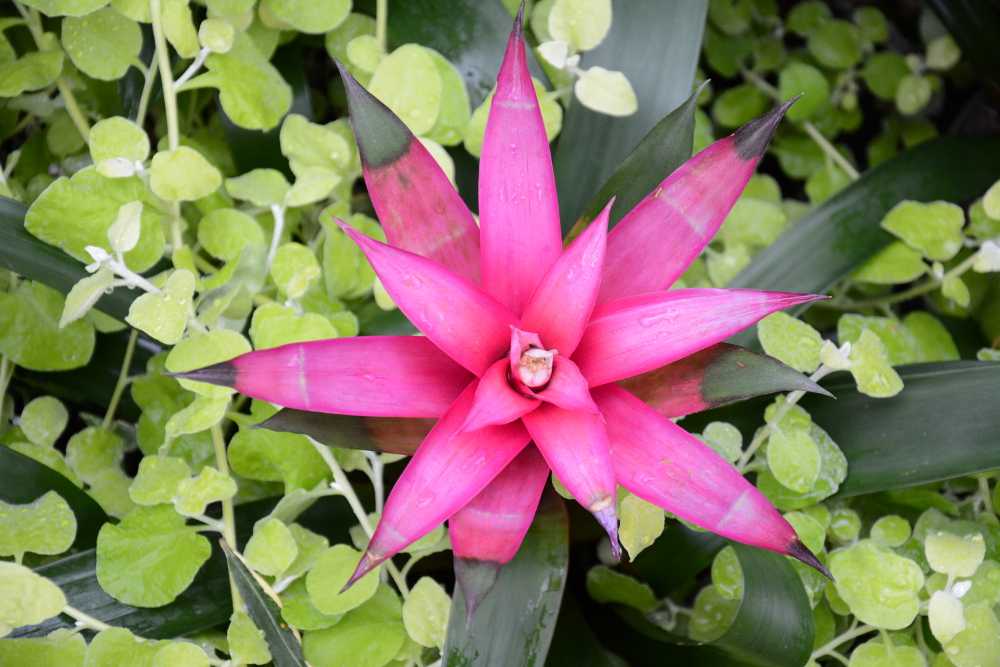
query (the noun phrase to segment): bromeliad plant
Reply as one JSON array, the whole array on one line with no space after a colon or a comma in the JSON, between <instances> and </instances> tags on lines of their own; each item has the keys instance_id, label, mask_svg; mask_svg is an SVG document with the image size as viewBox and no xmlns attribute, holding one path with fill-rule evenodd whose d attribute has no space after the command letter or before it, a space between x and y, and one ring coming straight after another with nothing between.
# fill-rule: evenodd
<instances>
[{"instance_id":1,"label":"bromeliad plant","mask_svg":"<svg viewBox=\"0 0 1000 667\"><path fill-rule=\"evenodd\" d=\"M172 374L186 380L217 384L292 409L380 418L381 433L408 428L405 420L437 418L387 499L378 527L346 588L449 518L457 578L471 614L496 582L501 567L515 555L531 521L550 470L605 529L618 556L617 485L679 517L730 538L798 558L825 573L825 569L768 500L729 463L670 419L737 397L781 389L824 392L815 383L776 361L720 342L771 313L823 297L739 289L668 289L713 237L746 184L791 100L696 155L668 178L607 233L610 206L563 251L549 146L527 64L520 13L510 36L486 128L480 171L480 227L434 159L399 119L341 68L366 182L389 244L374 241L338 219L339 226L361 247L391 298L424 336L377 336L304 342L248 353L226 362Z\"/></svg>"}]
</instances>

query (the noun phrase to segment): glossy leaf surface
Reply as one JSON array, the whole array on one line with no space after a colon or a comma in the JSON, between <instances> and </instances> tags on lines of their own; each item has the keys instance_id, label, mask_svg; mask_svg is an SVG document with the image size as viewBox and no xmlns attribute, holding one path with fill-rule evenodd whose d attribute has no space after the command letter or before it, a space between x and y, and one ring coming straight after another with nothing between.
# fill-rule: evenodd
<instances>
[{"instance_id":1,"label":"glossy leaf surface","mask_svg":"<svg viewBox=\"0 0 1000 667\"><path fill-rule=\"evenodd\" d=\"M446 644L443 652L442 667L460 667L466 665L497 667L540 667L545 663L559 611L565 583L569 557L568 518L564 503L551 487L546 487L533 522L517 554L503 569L495 587L476 610L469 631L465 629L465 602L459 588L454 593Z\"/></svg>"},{"instance_id":2,"label":"glossy leaf surface","mask_svg":"<svg viewBox=\"0 0 1000 667\"><path fill-rule=\"evenodd\" d=\"M631 116L615 118L588 109L574 99L566 113L554 163L561 215L564 233L574 224L601 186L657 122L689 97L696 65L699 57L707 4L705 0L665 3L658 0L617 0L612 3L613 22L607 37L601 45L584 56L582 67L594 64L624 73L637 93L639 110ZM639 198L645 197L668 173L661 175Z\"/></svg>"},{"instance_id":3,"label":"glossy leaf surface","mask_svg":"<svg viewBox=\"0 0 1000 667\"><path fill-rule=\"evenodd\" d=\"M848 275L851 271L890 243L894 238L879 227L880 221L895 204L904 199L923 201L942 200L960 202L979 195L1000 177L1000 138L970 135L944 136L922 144L876 167L801 218L790 230L756 256L750 264L729 283L727 287L823 293ZM756 340L756 331L750 328L731 338L729 342L747 346Z\"/></svg>"}]
</instances>

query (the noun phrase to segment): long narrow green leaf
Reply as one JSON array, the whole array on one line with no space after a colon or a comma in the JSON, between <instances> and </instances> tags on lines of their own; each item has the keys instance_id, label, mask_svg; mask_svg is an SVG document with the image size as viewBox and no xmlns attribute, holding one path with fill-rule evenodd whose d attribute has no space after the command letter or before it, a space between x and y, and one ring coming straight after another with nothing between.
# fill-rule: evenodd
<instances>
[{"instance_id":1,"label":"long narrow green leaf","mask_svg":"<svg viewBox=\"0 0 1000 667\"><path fill-rule=\"evenodd\" d=\"M97 536L101 526L108 520L108 516L96 501L61 474L36 461L5 446L0 446L0 469L4 478L0 486L0 500L13 504L26 504L34 501L49 491L55 491L67 502L73 511L77 521L77 532L72 548L83 550L95 547Z\"/></svg>"},{"instance_id":2,"label":"long narrow green leaf","mask_svg":"<svg viewBox=\"0 0 1000 667\"><path fill-rule=\"evenodd\" d=\"M617 118L597 113L584 107L574 99L567 111L554 160L555 175L564 233L570 229L599 189L633 149L662 118L689 97L699 56L708 0L613 0L613 22L608 36L599 47L585 55L582 66L598 65L607 69L622 71L632 84L638 99L638 111L632 116Z\"/></svg>"},{"instance_id":3,"label":"long narrow green leaf","mask_svg":"<svg viewBox=\"0 0 1000 667\"><path fill-rule=\"evenodd\" d=\"M997 37L1000 33L1000 7L988 0L928 0L928 4L938 16L961 47L963 54L979 72L990 79L995 87L1000 87L1000 41Z\"/></svg>"},{"instance_id":4,"label":"long narrow green leaf","mask_svg":"<svg viewBox=\"0 0 1000 667\"><path fill-rule=\"evenodd\" d=\"M894 238L879 227L880 220L898 202L905 199L924 201L942 200L961 202L982 194L1000 175L1000 136L957 135L941 137L913 148L878 166L807 214L773 244L758 254L748 266L729 283L728 287L808 293L824 293L846 277L854 269L888 244ZM756 339L756 331L752 327L731 338L728 342L751 347Z\"/></svg>"},{"instance_id":5,"label":"long narrow green leaf","mask_svg":"<svg viewBox=\"0 0 1000 667\"><path fill-rule=\"evenodd\" d=\"M255 580L247 568L224 542L220 542L228 563L232 578L246 607L247 612L257 627L263 633L273 660L274 667L305 667L306 663L302 653L302 646L286 623L281 620L281 612L276 602L269 597Z\"/></svg>"},{"instance_id":6,"label":"long narrow green leaf","mask_svg":"<svg viewBox=\"0 0 1000 667\"><path fill-rule=\"evenodd\" d=\"M555 628L549 653L544 665L546 667L613 667L576 604L571 594L567 592L564 596Z\"/></svg>"},{"instance_id":7,"label":"long narrow green leaf","mask_svg":"<svg viewBox=\"0 0 1000 667\"><path fill-rule=\"evenodd\" d=\"M465 602L460 589L456 587L441 667L541 667L546 660L560 608L566 577L569 554L568 518L564 502L551 487L547 487L531 526L517 554L502 570L496 585L476 610L471 626L467 632Z\"/></svg>"},{"instance_id":8,"label":"long narrow green leaf","mask_svg":"<svg viewBox=\"0 0 1000 667\"><path fill-rule=\"evenodd\" d=\"M36 280L63 293L68 293L75 283L89 275L82 264L58 248L49 245L30 234L24 227L24 218L28 207L17 201L0 196L0 267L32 280ZM126 317L131 303L138 295L139 291L119 288L109 295L105 295L98 302L95 308L121 320Z\"/></svg>"},{"instance_id":9,"label":"long narrow green leaf","mask_svg":"<svg viewBox=\"0 0 1000 667\"><path fill-rule=\"evenodd\" d=\"M612 197L617 197L611 210L609 228L615 225L674 171L691 157L698 96L702 88L698 88L683 104L660 120L626 157L597 193L567 235L567 241L571 240L602 211Z\"/></svg>"},{"instance_id":10,"label":"long narrow green leaf","mask_svg":"<svg viewBox=\"0 0 1000 667\"><path fill-rule=\"evenodd\" d=\"M70 605L108 624L128 629L138 636L155 639L166 639L189 634L227 622L232 613L229 576L226 560L221 548L215 546L211 557L198 573L190 587L169 604L158 608L136 608L113 599L103 591L96 578L96 549L92 548L40 567L35 571L56 583L63 591ZM350 542L349 530L357 520L344 498L325 497L319 500L298 518L297 522L337 543ZM255 522L271 513L278 499L266 499L239 505L236 509L237 542L242 546L251 537ZM75 622L67 616L57 616L38 625L19 628L13 632L12 637L43 637L57 628L72 628ZM357 490L363 501L371 500L371 487L358 486ZM6 448L0 447L0 455Z\"/></svg>"},{"instance_id":11,"label":"long narrow green leaf","mask_svg":"<svg viewBox=\"0 0 1000 667\"><path fill-rule=\"evenodd\" d=\"M896 368L904 383L904 390L893 398L873 398L857 392L853 379L845 373L834 374L820 383L838 399L807 395L799 402L840 447L848 460L848 473L836 496L844 497L906 487L1000 468L1000 448L997 444L997 416L1000 412L1000 364L990 362L960 361L908 365ZM726 421L736 425L747 438L762 424L764 407L774 399L763 397L687 417L682 423L690 432L697 432L711 421Z\"/></svg>"}]
</instances>

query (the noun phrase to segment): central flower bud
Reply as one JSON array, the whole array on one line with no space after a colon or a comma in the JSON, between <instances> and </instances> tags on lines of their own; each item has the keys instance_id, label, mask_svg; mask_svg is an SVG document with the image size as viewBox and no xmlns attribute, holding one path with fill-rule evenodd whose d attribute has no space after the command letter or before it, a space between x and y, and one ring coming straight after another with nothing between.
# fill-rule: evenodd
<instances>
[{"instance_id":1,"label":"central flower bud","mask_svg":"<svg viewBox=\"0 0 1000 667\"><path fill-rule=\"evenodd\" d=\"M553 367L553 358L559 352L555 350L546 350L539 348L529 348L522 353L518 362L518 373L520 379L528 388L535 389L545 386L550 380Z\"/></svg>"},{"instance_id":2,"label":"central flower bud","mask_svg":"<svg viewBox=\"0 0 1000 667\"><path fill-rule=\"evenodd\" d=\"M520 330L511 326L512 332L511 346L509 354L510 364L509 381L515 390L527 396L532 396L536 390L542 389L549 383L553 373L554 365L554 357L558 354L558 350L547 350L537 334Z\"/></svg>"}]
</instances>

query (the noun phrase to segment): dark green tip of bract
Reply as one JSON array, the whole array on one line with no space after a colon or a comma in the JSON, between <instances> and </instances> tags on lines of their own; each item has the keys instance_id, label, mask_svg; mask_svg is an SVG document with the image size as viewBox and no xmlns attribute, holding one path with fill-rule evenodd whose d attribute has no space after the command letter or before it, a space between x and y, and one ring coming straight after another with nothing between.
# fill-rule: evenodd
<instances>
[{"instance_id":1,"label":"dark green tip of bract","mask_svg":"<svg viewBox=\"0 0 1000 667\"><path fill-rule=\"evenodd\" d=\"M740 128L734 133L735 149L740 158L744 160L749 160L760 157L764 152L776 128L789 107L802 95L800 94L757 118L749 122Z\"/></svg>"},{"instance_id":2,"label":"dark green tip of bract","mask_svg":"<svg viewBox=\"0 0 1000 667\"><path fill-rule=\"evenodd\" d=\"M234 387L236 383L238 371L236 366L228 361L193 370L181 372L164 372L163 375L183 379L202 382L229 387Z\"/></svg>"},{"instance_id":3,"label":"dark green tip of bract","mask_svg":"<svg viewBox=\"0 0 1000 667\"><path fill-rule=\"evenodd\" d=\"M411 132L394 113L354 79L339 60L334 59L344 84L349 106L351 123L357 142L362 164L369 169L377 169L400 159L408 150L414 138Z\"/></svg>"},{"instance_id":4,"label":"dark green tip of bract","mask_svg":"<svg viewBox=\"0 0 1000 667\"><path fill-rule=\"evenodd\" d=\"M796 537L793 542L788 546L787 554L814 568L833 582L836 582L832 575L827 569L809 549Z\"/></svg>"},{"instance_id":5,"label":"dark green tip of bract","mask_svg":"<svg viewBox=\"0 0 1000 667\"><path fill-rule=\"evenodd\" d=\"M466 630L470 629L473 616L478 607L495 585L503 565L496 561L487 561L471 558L455 557L454 564L456 579L465 600L467 618L466 619Z\"/></svg>"},{"instance_id":6,"label":"dark green tip of bract","mask_svg":"<svg viewBox=\"0 0 1000 667\"><path fill-rule=\"evenodd\" d=\"M525 0L521 0L518 12L515 18L514 28L513 29L515 33L519 38L523 36L523 17L525 4Z\"/></svg>"}]
</instances>

